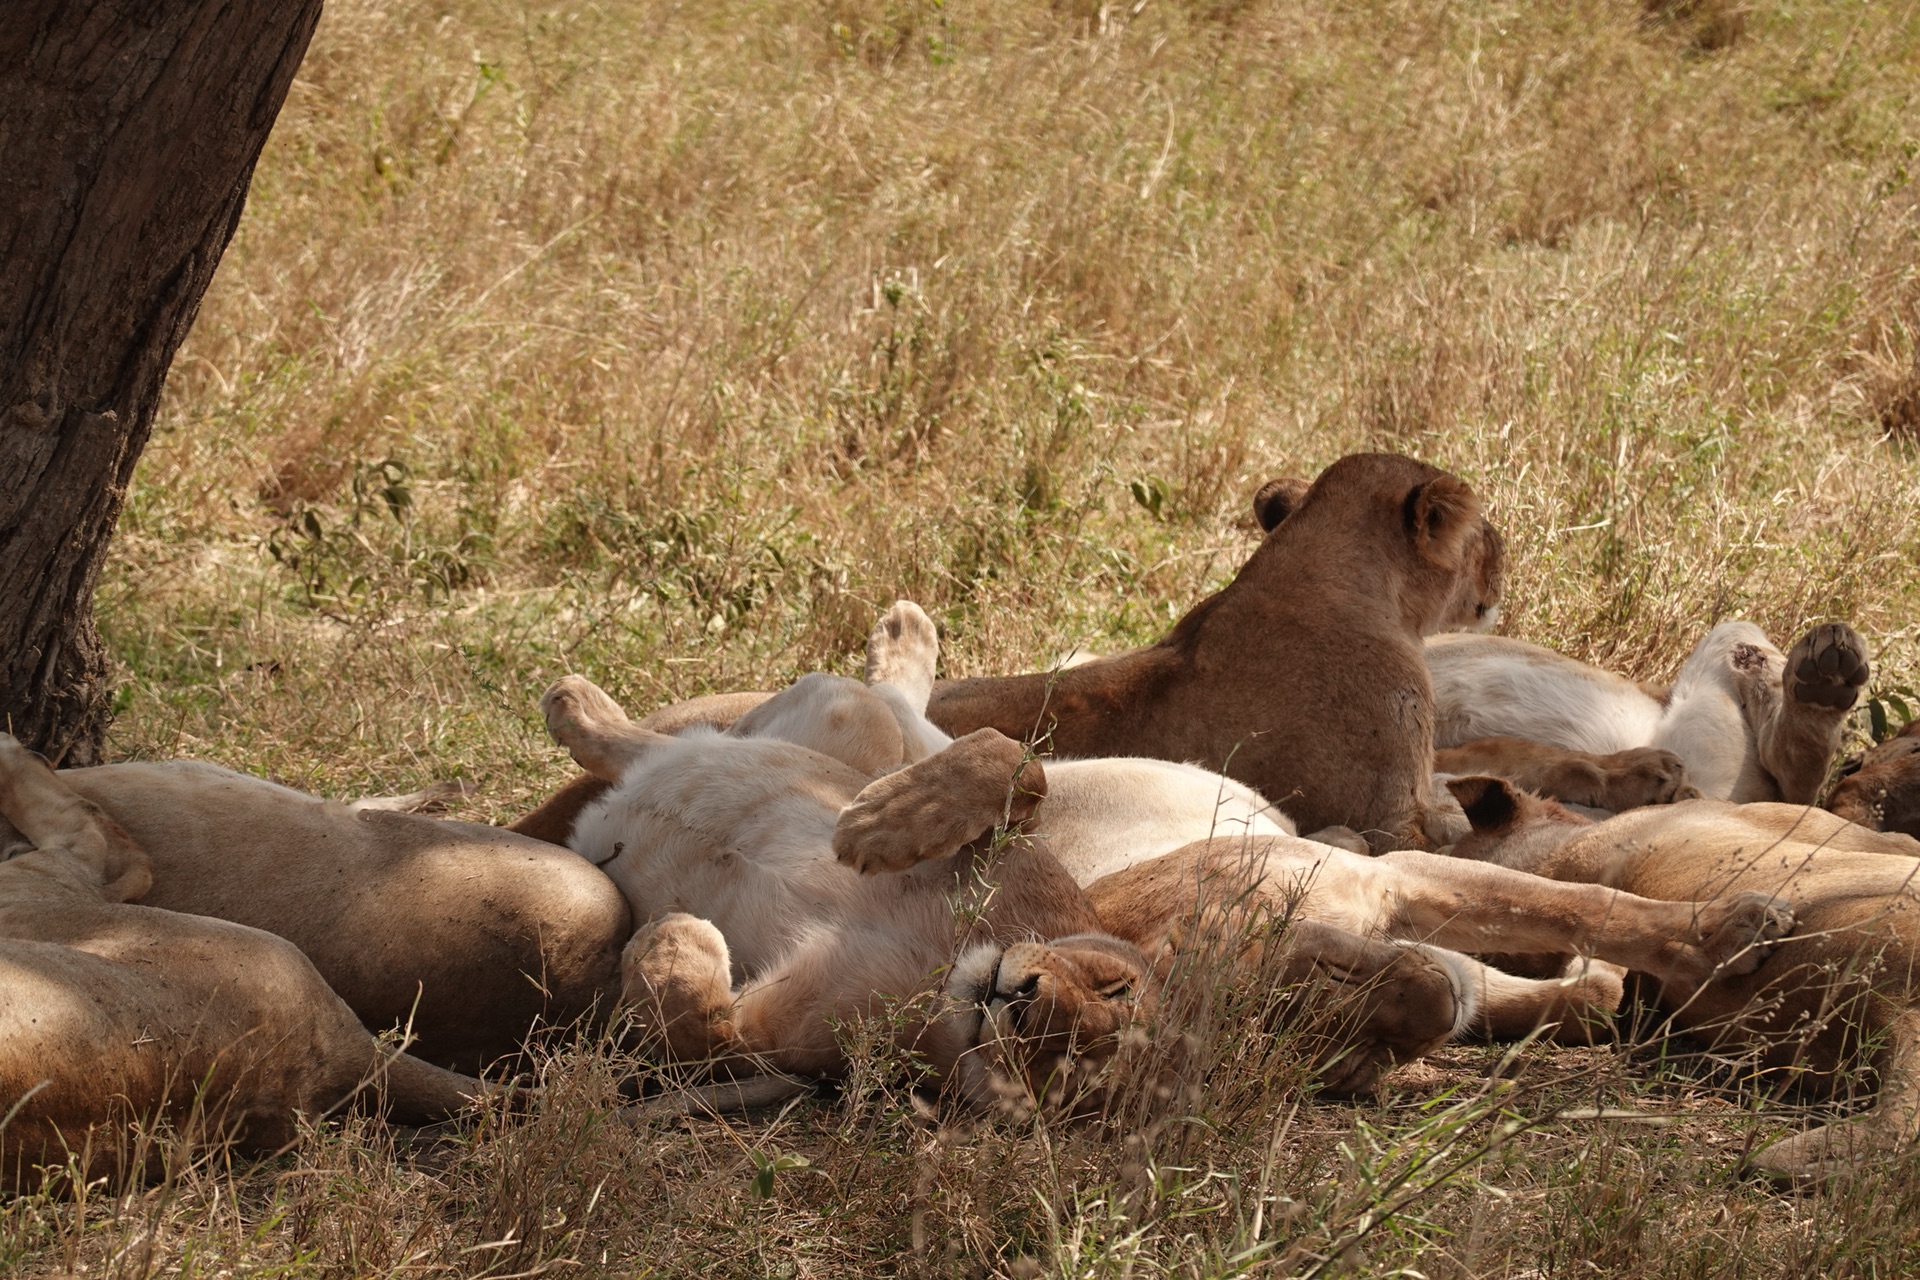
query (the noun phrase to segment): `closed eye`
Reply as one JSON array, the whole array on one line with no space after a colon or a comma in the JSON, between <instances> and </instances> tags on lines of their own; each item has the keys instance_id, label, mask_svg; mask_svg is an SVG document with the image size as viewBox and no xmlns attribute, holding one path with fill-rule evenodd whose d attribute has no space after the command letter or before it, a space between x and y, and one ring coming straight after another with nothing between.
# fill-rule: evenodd
<instances>
[{"instance_id":1,"label":"closed eye","mask_svg":"<svg viewBox=\"0 0 1920 1280\"><path fill-rule=\"evenodd\" d=\"M1130 995L1132 985L1130 980L1121 980L1097 989L1097 993L1101 998L1112 1000L1123 999Z\"/></svg>"}]
</instances>

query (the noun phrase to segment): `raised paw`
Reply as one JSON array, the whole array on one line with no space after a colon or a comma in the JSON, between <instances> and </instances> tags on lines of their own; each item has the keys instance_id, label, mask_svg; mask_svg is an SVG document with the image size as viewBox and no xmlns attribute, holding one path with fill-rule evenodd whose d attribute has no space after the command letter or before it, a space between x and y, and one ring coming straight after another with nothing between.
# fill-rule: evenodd
<instances>
[{"instance_id":1,"label":"raised paw","mask_svg":"<svg viewBox=\"0 0 1920 1280\"><path fill-rule=\"evenodd\" d=\"M583 676L568 674L544 692L539 704L550 735L560 746L570 746L572 741L584 735L595 735L610 727L630 723L627 714L612 698Z\"/></svg>"},{"instance_id":2,"label":"raised paw","mask_svg":"<svg viewBox=\"0 0 1920 1280\"><path fill-rule=\"evenodd\" d=\"M550 735L587 772L608 781L618 781L626 754L623 748L637 731L623 709L612 698L583 676L567 675L547 690L539 704Z\"/></svg>"},{"instance_id":3,"label":"raised paw","mask_svg":"<svg viewBox=\"0 0 1920 1280\"><path fill-rule=\"evenodd\" d=\"M864 874L903 871L927 859L945 857L1005 821L1015 825L1031 816L1045 793L1045 777L1039 762L1027 758L1024 747L994 730L982 729L959 739L939 753L869 783L840 815L832 843L838 860Z\"/></svg>"},{"instance_id":4,"label":"raised paw","mask_svg":"<svg viewBox=\"0 0 1920 1280\"><path fill-rule=\"evenodd\" d=\"M1715 975L1736 976L1753 973L1771 953L1775 944L1790 933L1794 925L1793 909L1788 901L1759 892L1745 891L1700 907L1700 920L1704 937L1700 948Z\"/></svg>"},{"instance_id":5,"label":"raised paw","mask_svg":"<svg viewBox=\"0 0 1920 1280\"><path fill-rule=\"evenodd\" d=\"M1850 626L1843 622L1817 625L1802 636L1787 656L1783 678L1784 691L1790 700L1840 711L1850 709L1872 673L1865 640Z\"/></svg>"},{"instance_id":6,"label":"raised paw","mask_svg":"<svg viewBox=\"0 0 1920 1280\"><path fill-rule=\"evenodd\" d=\"M866 681L869 685L883 683L891 684L905 695L916 713L924 714L932 688L938 653L937 627L917 604L903 600L895 603L878 621L869 636L866 659Z\"/></svg>"}]
</instances>

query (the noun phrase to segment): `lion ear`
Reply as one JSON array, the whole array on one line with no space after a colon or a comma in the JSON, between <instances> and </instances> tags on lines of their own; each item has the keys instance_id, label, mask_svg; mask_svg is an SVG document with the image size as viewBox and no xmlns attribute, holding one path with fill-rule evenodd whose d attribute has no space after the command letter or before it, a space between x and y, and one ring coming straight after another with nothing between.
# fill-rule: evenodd
<instances>
[{"instance_id":1,"label":"lion ear","mask_svg":"<svg viewBox=\"0 0 1920 1280\"><path fill-rule=\"evenodd\" d=\"M1288 477L1269 481L1257 491L1252 500L1253 512L1263 531L1270 532L1296 510L1311 485L1305 480Z\"/></svg>"},{"instance_id":2,"label":"lion ear","mask_svg":"<svg viewBox=\"0 0 1920 1280\"><path fill-rule=\"evenodd\" d=\"M1445 785L1458 802L1475 832L1489 834L1500 832L1513 823L1520 812L1520 801L1510 784L1504 779L1487 776L1472 776L1450 779Z\"/></svg>"},{"instance_id":3,"label":"lion ear","mask_svg":"<svg viewBox=\"0 0 1920 1280\"><path fill-rule=\"evenodd\" d=\"M1404 504L1405 517L1415 549L1422 558L1443 569L1458 568L1469 534L1481 515L1477 498L1464 482L1450 475L1442 475L1409 491Z\"/></svg>"}]
</instances>

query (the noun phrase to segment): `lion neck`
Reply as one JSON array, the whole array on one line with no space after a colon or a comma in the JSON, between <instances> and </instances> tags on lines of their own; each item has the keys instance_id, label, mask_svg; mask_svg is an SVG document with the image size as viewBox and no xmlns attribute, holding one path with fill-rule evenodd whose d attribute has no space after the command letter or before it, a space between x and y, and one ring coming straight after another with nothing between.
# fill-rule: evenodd
<instances>
[{"instance_id":1,"label":"lion neck","mask_svg":"<svg viewBox=\"0 0 1920 1280\"><path fill-rule=\"evenodd\" d=\"M1571 855L1579 838L1593 830L1595 823L1553 804L1551 812L1539 811L1492 831L1475 830L1455 844L1451 853L1456 857L1484 862L1553 879L1580 880L1586 877L1576 874Z\"/></svg>"}]
</instances>

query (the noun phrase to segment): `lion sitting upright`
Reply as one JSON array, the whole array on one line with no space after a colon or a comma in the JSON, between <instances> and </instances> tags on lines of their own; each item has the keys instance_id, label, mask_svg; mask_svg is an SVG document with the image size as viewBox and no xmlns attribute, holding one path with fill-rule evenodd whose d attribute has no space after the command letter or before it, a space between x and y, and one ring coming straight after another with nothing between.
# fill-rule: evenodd
<instances>
[{"instance_id":1,"label":"lion sitting upright","mask_svg":"<svg viewBox=\"0 0 1920 1280\"><path fill-rule=\"evenodd\" d=\"M1397 454L1358 454L1339 459L1306 488L1280 481L1265 487L1254 504L1267 536L1231 583L1193 608L1167 636L1151 646L1050 673L941 682L934 690L928 717L951 734L990 726L1015 739L1044 739L1052 753L1070 757L1141 755L1199 763L1245 783L1279 804L1303 832L1344 825L1360 832L1375 850L1432 848L1458 835L1444 820L1452 806L1432 792L1433 697L1420 639L1447 628L1490 625L1497 613L1504 559L1502 542L1464 481Z\"/></svg>"}]
</instances>

